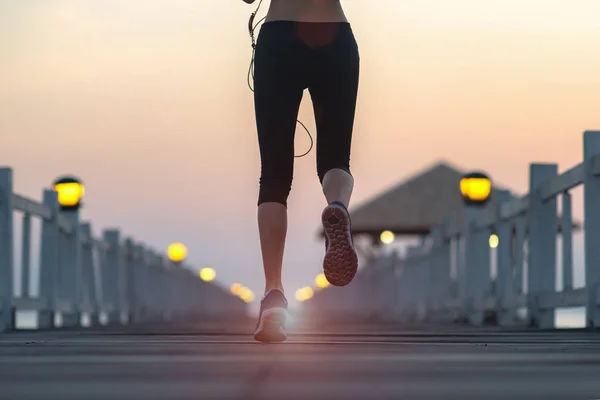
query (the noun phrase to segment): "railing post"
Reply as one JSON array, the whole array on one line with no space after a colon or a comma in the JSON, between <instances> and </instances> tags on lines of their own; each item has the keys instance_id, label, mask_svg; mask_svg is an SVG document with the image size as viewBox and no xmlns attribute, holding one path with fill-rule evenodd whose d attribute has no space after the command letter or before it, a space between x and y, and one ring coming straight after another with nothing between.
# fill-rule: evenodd
<instances>
[{"instance_id":1,"label":"railing post","mask_svg":"<svg viewBox=\"0 0 600 400\"><path fill-rule=\"evenodd\" d=\"M14 329L13 283L13 253L14 249L13 226L13 172L11 168L4 167L0 169L0 332Z\"/></svg>"},{"instance_id":2,"label":"railing post","mask_svg":"<svg viewBox=\"0 0 600 400\"><path fill-rule=\"evenodd\" d=\"M30 293L29 289L30 281L31 264L30 260L31 248L31 215L27 212L23 214L22 225L22 248L21 255L22 253L21 262L21 298L30 298Z\"/></svg>"},{"instance_id":3,"label":"railing post","mask_svg":"<svg viewBox=\"0 0 600 400\"><path fill-rule=\"evenodd\" d=\"M146 250L143 244L134 244L136 259L135 257L136 274L136 280L135 284L136 288L136 298L138 302L138 310L140 322L148 322L151 318L150 311L148 305L148 287L149 277L148 266L146 262Z\"/></svg>"},{"instance_id":4,"label":"railing post","mask_svg":"<svg viewBox=\"0 0 600 400\"><path fill-rule=\"evenodd\" d=\"M154 320L158 321L162 321L161 300L163 289L160 278L160 266L157 258L157 254L152 250L148 249L147 252L147 268L149 275L148 297L149 305Z\"/></svg>"},{"instance_id":5,"label":"railing post","mask_svg":"<svg viewBox=\"0 0 600 400\"><path fill-rule=\"evenodd\" d=\"M439 279L440 279L438 291L438 307L440 307L440 312L445 309L444 305L451 299L452 274L451 269L451 238L448 237L448 233L451 225L450 220L446 218L441 226L440 237L440 246L438 259L439 261ZM448 316L444 316L440 315L442 317L446 320Z\"/></svg>"},{"instance_id":6,"label":"railing post","mask_svg":"<svg viewBox=\"0 0 600 400\"><path fill-rule=\"evenodd\" d=\"M171 299L172 319L177 320L180 318L181 310L181 291L182 289L180 283L181 269L179 265L174 264L169 278L169 284L170 290L172 294Z\"/></svg>"},{"instance_id":7,"label":"railing post","mask_svg":"<svg viewBox=\"0 0 600 400\"><path fill-rule=\"evenodd\" d=\"M156 261L154 257L154 253L150 248L146 247L144 248L145 271L147 279L146 282L145 291L147 302L146 302L149 314L153 322L159 322L160 318L159 311L156 306L161 290L157 277L158 273L158 266L156 265Z\"/></svg>"},{"instance_id":8,"label":"railing post","mask_svg":"<svg viewBox=\"0 0 600 400\"><path fill-rule=\"evenodd\" d=\"M382 307L386 320L394 320L394 315L393 311L394 305L394 298L397 290L398 278L397 280L396 269L398 255L396 250L392 250L389 254L386 255L386 260L384 272L380 278L380 280L382 287ZM237 311L232 308L236 306L233 302L233 300L226 299L228 306L228 312L236 313ZM352 287L347 295L351 296L356 293L356 288ZM353 311L354 309L349 301L347 307Z\"/></svg>"},{"instance_id":9,"label":"railing post","mask_svg":"<svg viewBox=\"0 0 600 400\"><path fill-rule=\"evenodd\" d=\"M466 244L468 233L469 225L465 222L460 233L456 238L456 292L457 296L456 297L458 309L455 309L455 317L460 316L460 318L466 318L466 309L468 305L467 280L467 270L466 266L467 262L466 252L467 248Z\"/></svg>"},{"instance_id":10,"label":"railing post","mask_svg":"<svg viewBox=\"0 0 600 400\"><path fill-rule=\"evenodd\" d=\"M404 321L404 315L409 294L407 293L410 289L410 284L407 282L408 278L408 270L411 266L410 247L407 247L405 250L403 263L402 263L395 300L395 313L397 317L400 321ZM358 276L359 282L360 284L360 276ZM357 303L358 308L360 305L360 303Z\"/></svg>"},{"instance_id":11,"label":"railing post","mask_svg":"<svg viewBox=\"0 0 600 400\"><path fill-rule=\"evenodd\" d=\"M422 255L423 251L422 247L423 243L421 243L409 249L412 254L411 268L409 274L409 282L411 289L407 302L408 308L408 315L411 321L417 321L419 318L423 296L426 288L423 278L424 273L423 270L423 259Z\"/></svg>"},{"instance_id":12,"label":"railing post","mask_svg":"<svg viewBox=\"0 0 600 400\"><path fill-rule=\"evenodd\" d=\"M140 282L142 285L141 291L144 307L145 319L149 322L154 322L154 318L155 318L152 307L152 299L148 294L154 292L154 288L152 286L153 270L148 250L145 244L140 244L140 251L141 256L140 261L140 268L142 272L142 276Z\"/></svg>"},{"instance_id":13,"label":"railing post","mask_svg":"<svg viewBox=\"0 0 600 400\"><path fill-rule=\"evenodd\" d=\"M157 258L160 269L159 267L160 274L159 277L159 284L161 288L161 295L159 305L161 312L162 320L166 322L170 320L169 299L170 294L169 287L167 283L168 278L169 274L169 269L168 260L158 253Z\"/></svg>"},{"instance_id":14,"label":"railing post","mask_svg":"<svg viewBox=\"0 0 600 400\"><path fill-rule=\"evenodd\" d=\"M177 292L174 286L174 279L176 268L174 264L170 260L166 259L165 262L165 269L164 280L163 284L165 289L165 304L167 317L166 318L170 321L175 318L175 309L176 305L174 296Z\"/></svg>"},{"instance_id":15,"label":"railing post","mask_svg":"<svg viewBox=\"0 0 600 400\"><path fill-rule=\"evenodd\" d=\"M145 278L145 271L144 271L142 246L133 242L132 243L132 254L131 275L133 282L132 281L133 292L132 290L133 298L133 303L135 306L134 310L135 320L136 323L145 322L146 317L145 304L144 282Z\"/></svg>"},{"instance_id":16,"label":"railing post","mask_svg":"<svg viewBox=\"0 0 600 400\"><path fill-rule=\"evenodd\" d=\"M430 281L429 258L428 250L425 247L425 243L423 242L420 247L419 263L418 274L419 286L421 289L419 292L417 314L417 319L420 323L424 322L427 315L428 289L430 291Z\"/></svg>"},{"instance_id":17,"label":"railing post","mask_svg":"<svg viewBox=\"0 0 600 400\"><path fill-rule=\"evenodd\" d=\"M374 318L378 318L380 314L382 297L380 281L380 273L384 260L383 254L379 254L377 258L370 267L368 277L369 275L369 292L368 296L370 301L370 317ZM342 302L342 308L344 313L348 313L348 310ZM213 287L207 287L209 293L214 293ZM208 309L208 313L211 314L212 310Z\"/></svg>"},{"instance_id":18,"label":"railing post","mask_svg":"<svg viewBox=\"0 0 600 400\"><path fill-rule=\"evenodd\" d=\"M56 312L59 289L59 271L60 266L59 251L60 242L59 239L59 228L57 219L58 213L58 193L53 190L47 189L43 191L43 204L50 210L51 216L49 219L43 219L41 229L40 258L40 282L39 297L44 300L46 307L44 310L38 310L38 327L44 329L53 327Z\"/></svg>"},{"instance_id":19,"label":"railing post","mask_svg":"<svg viewBox=\"0 0 600 400\"><path fill-rule=\"evenodd\" d=\"M468 215L465 216L465 221L460 238L460 243L461 247L459 251L458 277L459 283L460 312L464 318L467 318L470 307L470 294L472 277L470 275L469 259L473 257L469 256L470 247L469 243L472 233L471 221Z\"/></svg>"},{"instance_id":20,"label":"railing post","mask_svg":"<svg viewBox=\"0 0 600 400\"><path fill-rule=\"evenodd\" d=\"M521 295L523 292L524 263L525 257L524 248L526 224L527 220L525 215L518 215L515 220L515 231L514 233L515 237L514 260L514 272L515 292L517 296Z\"/></svg>"},{"instance_id":21,"label":"railing post","mask_svg":"<svg viewBox=\"0 0 600 400\"><path fill-rule=\"evenodd\" d=\"M126 277L127 296L126 299L127 302L128 318L129 323L133 323L138 322L138 306L136 280L137 275L136 268L136 260L135 247L131 238L126 238L122 250L122 254L124 262L124 269Z\"/></svg>"},{"instance_id":22,"label":"railing post","mask_svg":"<svg viewBox=\"0 0 600 400\"><path fill-rule=\"evenodd\" d=\"M432 246L428 257L429 265L430 287L428 290L429 294L429 313L432 319L438 319L440 315L440 308L445 298L449 284L450 275L449 266L449 254L447 254L447 243L444 237L445 233L445 226L442 225L432 230L431 236L432 238Z\"/></svg>"},{"instance_id":23,"label":"railing post","mask_svg":"<svg viewBox=\"0 0 600 400\"><path fill-rule=\"evenodd\" d=\"M467 225L465 239L465 274L466 296L463 300L463 305L468 316L470 323L476 326L482 325L484 321L484 301L490 285L489 244L489 233L487 229L477 230L474 224L477 218L483 214L484 210L470 206L465 206L465 218Z\"/></svg>"},{"instance_id":24,"label":"railing post","mask_svg":"<svg viewBox=\"0 0 600 400\"><path fill-rule=\"evenodd\" d=\"M107 317L107 324L114 324L120 322L120 316L123 309L122 301L119 290L122 283L119 276L120 264L121 259L119 249L120 232L117 230L103 230L103 241L108 245L101 266L102 297L104 302L103 307Z\"/></svg>"},{"instance_id":25,"label":"railing post","mask_svg":"<svg viewBox=\"0 0 600 400\"><path fill-rule=\"evenodd\" d=\"M81 290L80 301L82 306L89 314L90 321L91 325L97 325L99 321L99 311L94 270L94 257L93 255L95 246L92 234L91 224L86 222L80 225L81 242Z\"/></svg>"},{"instance_id":26,"label":"railing post","mask_svg":"<svg viewBox=\"0 0 600 400\"><path fill-rule=\"evenodd\" d=\"M178 311L178 319L185 319L187 298L187 294L189 283L187 280L185 268L180 264L176 278L175 283L176 290L177 295Z\"/></svg>"},{"instance_id":27,"label":"railing post","mask_svg":"<svg viewBox=\"0 0 600 400\"><path fill-rule=\"evenodd\" d=\"M563 291L565 291L573 289L573 263L572 240L572 195L568 192L562 193L562 230L561 234L562 240L562 263Z\"/></svg>"},{"instance_id":28,"label":"railing post","mask_svg":"<svg viewBox=\"0 0 600 400\"><path fill-rule=\"evenodd\" d=\"M390 293L395 290L395 278L392 267L393 265L392 257L394 257L393 253L390 252L386 254L382 254L382 262L377 272L377 285L379 293L379 303L378 312L381 319L387 321L391 320L389 299L390 297ZM232 312L228 307L224 312ZM345 308L351 309L348 303ZM224 302L224 306L228 303ZM223 296L222 291L220 296Z\"/></svg>"},{"instance_id":29,"label":"railing post","mask_svg":"<svg viewBox=\"0 0 600 400\"><path fill-rule=\"evenodd\" d=\"M154 251L152 252L153 258L153 262L155 266L155 284L157 288L157 295L155 299L155 307L159 315L160 321L166 321L165 303L166 301L166 288L164 284L165 276L165 266L161 255Z\"/></svg>"},{"instance_id":30,"label":"railing post","mask_svg":"<svg viewBox=\"0 0 600 400\"><path fill-rule=\"evenodd\" d=\"M122 324L130 324L132 306L130 302L131 279L128 261L128 252L130 251L121 239L121 234L119 230L113 230L117 232L116 239L110 239L113 241L115 254L115 265L117 269L118 288L117 293L117 302L116 306L118 313L119 320L118 322Z\"/></svg>"},{"instance_id":31,"label":"railing post","mask_svg":"<svg viewBox=\"0 0 600 400\"><path fill-rule=\"evenodd\" d=\"M81 281L81 253L79 212L77 209L59 213L71 223L71 233L65 236L64 252L61 256L61 293L63 297L60 299L67 302L70 312L68 313L61 312L62 321L62 325L68 327L80 325L81 319L80 305Z\"/></svg>"},{"instance_id":32,"label":"railing post","mask_svg":"<svg viewBox=\"0 0 600 400\"><path fill-rule=\"evenodd\" d=\"M207 316L211 319L214 315L214 311L220 308L221 304L218 304L218 299L216 291L212 284L201 281L197 275L193 274L190 269L186 269L186 272L188 281L188 289L186 297L186 318L193 318L196 311L196 294L200 287L204 286L210 294L209 300L211 305L208 309Z\"/></svg>"},{"instance_id":33,"label":"railing post","mask_svg":"<svg viewBox=\"0 0 600 400\"><path fill-rule=\"evenodd\" d=\"M423 299L425 311L425 318L428 320L434 318L434 312L436 299L437 277L436 259L435 258L437 250L437 238L439 230L439 227L434 227L429 234L431 240L429 248L425 250L424 260L425 284L426 290Z\"/></svg>"},{"instance_id":34,"label":"railing post","mask_svg":"<svg viewBox=\"0 0 600 400\"><path fill-rule=\"evenodd\" d=\"M170 295L170 288L167 283L168 277L169 277L170 265L169 266L170 261L165 257L161 255L158 255L158 258L160 266L160 279L161 291L162 291L160 307L161 307L164 322L170 320L170 311L169 307Z\"/></svg>"},{"instance_id":35,"label":"railing post","mask_svg":"<svg viewBox=\"0 0 600 400\"><path fill-rule=\"evenodd\" d=\"M586 325L589 327L600 327L600 304L598 303L599 297L600 277L600 178L600 165L593 161L595 157L600 155L600 131L585 131L584 136L584 210L585 234L584 244L585 248L585 278L587 289L586 314Z\"/></svg>"},{"instance_id":36,"label":"railing post","mask_svg":"<svg viewBox=\"0 0 600 400\"><path fill-rule=\"evenodd\" d=\"M186 311L187 295L189 284L187 280L186 273L185 269L181 265L177 275L175 283L177 292L178 304L178 316L181 320L185 317Z\"/></svg>"},{"instance_id":37,"label":"railing post","mask_svg":"<svg viewBox=\"0 0 600 400\"><path fill-rule=\"evenodd\" d=\"M557 202L556 197L542 202L539 186L543 183L557 176L558 168L556 164L530 164L530 178L529 197L530 201L529 212L529 237L528 290L528 317L531 325L541 328L554 328L555 309L541 309L539 305L539 295L545 292L554 292L556 283L556 247L557 225Z\"/></svg>"},{"instance_id":38,"label":"railing post","mask_svg":"<svg viewBox=\"0 0 600 400\"><path fill-rule=\"evenodd\" d=\"M496 297L496 311L499 325L511 325L515 323L516 309L513 305L515 300L515 290L513 270L511 263L512 245L512 220L501 220L501 208L503 203L509 201L511 195L506 191L497 191L496 211L497 213L496 234L498 238L498 244L496 256L497 263L496 288L495 299Z\"/></svg>"}]
</instances>

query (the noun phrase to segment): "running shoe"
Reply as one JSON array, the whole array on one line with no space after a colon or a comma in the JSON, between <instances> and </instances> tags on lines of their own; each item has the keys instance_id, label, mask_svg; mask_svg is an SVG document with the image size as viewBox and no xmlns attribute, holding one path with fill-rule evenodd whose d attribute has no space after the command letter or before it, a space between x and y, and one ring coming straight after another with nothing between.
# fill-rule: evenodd
<instances>
[{"instance_id":1,"label":"running shoe","mask_svg":"<svg viewBox=\"0 0 600 400\"><path fill-rule=\"evenodd\" d=\"M254 337L255 340L264 343L274 343L286 341L287 337L285 330L285 326L287 318L287 310L288 304L282 290L274 289L267 292L262 298L259 316Z\"/></svg>"},{"instance_id":2,"label":"running shoe","mask_svg":"<svg viewBox=\"0 0 600 400\"><path fill-rule=\"evenodd\" d=\"M326 239L326 252L323 263L323 268L325 276L330 283L335 286L346 286L351 282L356 274L358 266L358 258L354 246L351 230L351 224L349 212L341 202L333 202L326 207L322 213L322 222Z\"/></svg>"}]
</instances>

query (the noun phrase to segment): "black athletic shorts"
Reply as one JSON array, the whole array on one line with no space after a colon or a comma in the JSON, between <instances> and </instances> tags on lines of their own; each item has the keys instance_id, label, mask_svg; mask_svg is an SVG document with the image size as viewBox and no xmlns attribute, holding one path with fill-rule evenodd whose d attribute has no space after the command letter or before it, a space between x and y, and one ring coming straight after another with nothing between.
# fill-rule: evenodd
<instances>
[{"instance_id":1,"label":"black athletic shorts","mask_svg":"<svg viewBox=\"0 0 600 400\"><path fill-rule=\"evenodd\" d=\"M254 90L255 110L261 161L260 187L258 204L266 202L276 202L286 205L292 182L294 161L294 142L299 106L305 89L309 90L313 105L317 130L316 141L317 172L321 182L326 172L335 168L340 168L350 173L349 163L359 77L359 51L350 23L316 23L285 21L273 21L263 24L257 39L254 63Z\"/></svg>"}]
</instances>

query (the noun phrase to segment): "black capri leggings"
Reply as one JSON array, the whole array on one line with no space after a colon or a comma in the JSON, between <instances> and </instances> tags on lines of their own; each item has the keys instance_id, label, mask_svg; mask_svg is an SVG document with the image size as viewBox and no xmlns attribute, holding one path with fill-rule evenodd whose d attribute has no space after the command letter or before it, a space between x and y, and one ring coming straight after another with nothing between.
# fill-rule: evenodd
<instances>
[{"instance_id":1,"label":"black capri leggings","mask_svg":"<svg viewBox=\"0 0 600 400\"><path fill-rule=\"evenodd\" d=\"M255 110L261 161L261 172L258 205L267 202L277 202L286 206L292 182L294 162L294 139L299 108L304 90L308 88L312 100L317 130L316 141L318 176L321 182L326 172L337 167L350 173L349 163L359 77L359 56L358 47L349 23L316 23L285 21L273 21L263 24L257 40L254 63L254 90Z\"/></svg>"}]
</instances>

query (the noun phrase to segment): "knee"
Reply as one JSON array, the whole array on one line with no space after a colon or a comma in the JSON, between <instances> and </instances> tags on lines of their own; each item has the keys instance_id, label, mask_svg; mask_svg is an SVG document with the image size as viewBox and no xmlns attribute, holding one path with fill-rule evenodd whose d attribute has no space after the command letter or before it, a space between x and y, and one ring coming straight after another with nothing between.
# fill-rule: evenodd
<instances>
[{"instance_id":1,"label":"knee","mask_svg":"<svg viewBox=\"0 0 600 400\"><path fill-rule=\"evenodd\" d=\"M278 176L266 176L262 175L260 181L259 195L258 202L259 207L262 203L271 202L279 203L287 207L287 200L291 189L292 177L280 175Z\"/></svg>"}]
</instances>

